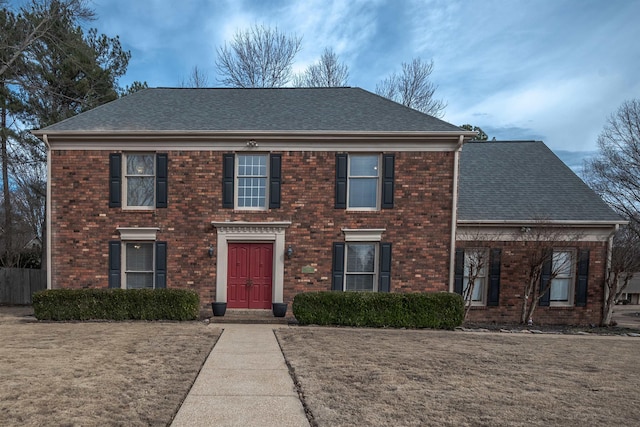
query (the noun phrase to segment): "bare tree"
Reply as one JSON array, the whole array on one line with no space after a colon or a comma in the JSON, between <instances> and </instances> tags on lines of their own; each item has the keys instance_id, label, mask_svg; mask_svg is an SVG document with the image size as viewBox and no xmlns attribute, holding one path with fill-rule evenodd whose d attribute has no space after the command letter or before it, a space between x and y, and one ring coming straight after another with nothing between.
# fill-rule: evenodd
<instances>
[{"instance_id":1,"label":"bare tree","mask_svg":"<svg viewBox=\"0 0 640 427\"><path fill-rule=\"evenodd\" d=\"M347 86L348 76L349 76L348 67L344 64L339 62L338 56L329 48L325 48L319 61L307 67L305 71L294 76L294 86L299 87L336 87Z\"/></svg>"},{"instance_id":2,"label":"bare tree","mask_svg":"<svg viewBox=\"0 0 640 427\"><path fill-rule=\"evenodd\" d=\"M610 326L614 306L620 299L627 287L634 274L640 271L640 239L635 231L629 227L624 227L618 230L614 238L610 261L610 266L606 274L605 287L606 292L603 313L602 326Z\"/></svg>"},{"instance_id":3,"label":"bare tree","mask_svg":"<svg viewBox=\"0 0 640 427\"><path fill-rule=\"evenodd\" d=\"M465 249L464 254L464 277L466 281L463 288L463 298L465 302L465 313L464 317L466 320L475 299L476 292L484 292L486 291L479 282L484 280L484 286L487 285L486 281L489 258L489 248L479 248Z\"/></svg>"},{"instance_id":4,"label":"bare tree","mask_svg":"<svg viewBox=\"0 0 640 427\"><path fill-rule=\"evenodd\" d=\"M18 24L12 28L2 28L3 36L0 40L0 49L3 53L0 57L0 78L5 75L8 71L32 45L40 39L47 38L52 42L56 41L52 29L60 20L68 18L74 21L95 18L92 10L86 6L86 0L32 0L29 6L25 6L19 11L23 16L32 14L38 18L30 20L20 19L14 21L6 20ZM12 12L3 8L0 12L6 16ZM4 37L10 34L13 37Z\"/></svg>"},{"instance_id":5,"label":"bare tree","mask_svg":"<svg viewBox=\"0 0 640 427\"><path fill-rule=\"evenodd\" d=\"M250 29L237 31L229 45L225 41L225 45L217 49L216 66L222 78L220 82L229 87L252 88L268 88L285 86L290 81L292 65L295 56L301 48L301 39L294 35L287 35L279 31L277 27L272 28L261 25L254 25Z\"/></svg>"},{"instance_id":6,"label":"bare tree","mask_svg":"<svg viewBox=\"0 0 640 427\"><path fill-rule=\"evenodd\" d=\"M411 63L402 63L402 73L398 74L394 73L376 85L376 93L387 98L424 113L429 114L435 117L443 117L446 104L443 100L435 99L434 96L437 86L431 82L430 77L433 71L433 60L424 63L420 58L414 58Z\"/></svg>"},{"instance_id":7,"label":"bare tree","mask_svg":"<svg viewBox=\"0 0 640 427\"><path fill-rule=\"evenodd\" d=\"M193 68L189 76L187 81L183 80L180 87L187 88L204 88L208 86L208 76L206 73L199 69L197 65L193 67Z\"/></svg>"},{"instance_id":8,"label":"bare tree","mask_svg":"<svg viewBox=\"0 0 640 427\"><path fill-rule=\"evenodd\" d=\"M624 217L629 220L632 229L640 238L640 182L640 99L634 99L625 102L620 106L616 113L611 116L598 138L599 153L596 157L586 162L584 170L585 181L611 206Z\"/></svg>"},{"instance_id":9,"label":"bare tree","mask_svg":"<svg viewBox=\"0 0 640 427\"><path fill-rule=\"evenodd\" d=\"M564 256L572 250L576 241L580 240L581 232L568 233L566 228L554 226L546 221L539 221L534 225L527 227L523 227L521 231L521 243L524 249L523 267L526 279L523 284L521 323L528 323L532 321L534 312L542 298L550 291L555 280L566 271L573 271L576 260L574 256Z\"/></svg>"}]
</instances>

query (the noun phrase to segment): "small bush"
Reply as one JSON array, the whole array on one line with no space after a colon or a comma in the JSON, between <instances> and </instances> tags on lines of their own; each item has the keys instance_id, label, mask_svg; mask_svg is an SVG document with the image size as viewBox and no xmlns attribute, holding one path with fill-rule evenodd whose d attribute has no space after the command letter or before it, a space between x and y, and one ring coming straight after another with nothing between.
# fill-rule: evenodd
<instances>
[{"instance_id":1,"label":"small bush","mask_svg":"<svg viewBox=\"0 0 640 427\"><path fill-rule=\"evenodd\" d=\"M464 317L464 302L460 295L452 293L375 293L353 292L334 292L318 292L302 293L295 296L293 302L293 313L300 324L337 325L346 326L426 328L451 329L462 324Z\"/></svg>"},{"instance_id":2,"label":"small bush","mask_svg":"<svg viewBox=\"0 0 640 427\"><path fill-rule=\"evenodd\" d=\"M37 292L33 296L33 305L35 317L40 320L88 320L93 319L116 320L194 320L198 318L200 304L198 295L195 291L178 289L138 289L134 290L114 289L57 289Z\"/></svg>"}]
</instances>

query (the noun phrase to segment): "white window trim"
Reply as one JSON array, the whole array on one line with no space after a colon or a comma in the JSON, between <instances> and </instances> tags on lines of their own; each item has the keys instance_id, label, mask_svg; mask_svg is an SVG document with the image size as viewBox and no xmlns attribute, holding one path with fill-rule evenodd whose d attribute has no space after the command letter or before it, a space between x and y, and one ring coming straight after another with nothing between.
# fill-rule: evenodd
<instances>
[{"instance_id":1,"label":"white window trim","mask_svg":"<svg viewBox=\"0 0 640 427\"><path fill-rule=\"evenodd\" d=\"M381 242L382 238L382 234L387 230L385 229L349 229L343 228L342 231L344 233L346 242Z\"/></svg>"},{"instance_id":2,"label":"white window trim","mask_svg":"<svg viewBox=\"0 0 640 427\"><path fill-rule=\"evenodd\" d=\"M127 244L133 244L137 243L146 244L152 243L148 240L122 240L121 243L121 266L124 266L121 269L121 289L129 289L127 286L127 275L130 271L127 270L127 261L126 257L127 253ZM152 244L152 271L151 269L152 277L152 289L156 289L156 249L155 244Z\"/></svg>"},{"instance_id":3,"label":"white window trim","mask_svg":"<svg viewBox=\"0 0 640 427\"><path fill-rule=\"evenodd\" d=\"M159 228L153 227L118 227L117 229L120 235L122 241L130 241L134 240L139 241L153 241L157 240L157 233L159 230Z\"/></svg>"},{"instance_id":4,"label":"white window trim","mask_svg":"<svg viewBox=\"0 0 640 427\"><path fill-rule=\"evenodd\" d=\"M568 297L568 301L557 301L549 300L549 307L570 307L574 306L575 298L575 289L577 277L577 252L575 249L567 248L554 248L552 253L561 252L566 252L570 253L571 259L571 276L569 282ZM547 290L551 293L551 287ZM551 286L554 286L552 280ZM552 267L553 270L553 263Z\"/></svg>"},{"instance_id":5,"label":"white window trim","mask_svg":"<svg viewBox=\"0 0 640 427\"><path fill-rule=\"evenodd\" d=\"M122 171L122 210L156 210L156 191L157 171L156 152L123 152ZM153 177L154 181L153 198L153 202L151 206L128 206L128 180L129 176L136 177L134 176L150 177L150 175L127 175L127 157L136 155L153 155L154 159L153 163L154 169L154 173Z\"/></svg>"},{"instance_id":6,"label":"white window trim","mask_svg":"<svg viewBox=\"0 0 640 427\"><path fill-rule=\"evenodd\" d=\"M361 275L365 274L369 275L373 275L373 288L371 292L378 292L379 288L379 254L380 248L379 241L352 241L345 244L344 259L344 266L343 291L347 291L347 277L350 275ZM356 272L348 273L348 258L349 246L353 244L372 244L374 247L374 269L373 274L366 272L367 273L360 272ZM360 292L366 292L365 290Z\"/></svg>"},{"instance_id":7,"label":"white window trim","mask_svg":"<svg viewBox=\"0 0 640 427\"><path fill-rule=\"evenodd\" d=\"M374 153L360 153L354 154L348 153L347 158L347 178L346 201L346 210L351 211L366 211L371 212L380 210L382 194L382 178L381 180L382 172L382 155ZM378 169L376 191L376 207L350 207L349 204L350 197L349 196L351 185L351 161L352 157L363 157L367 156L378 156ZM354 179L363 178L372 178L374 177L355 176Z\"/></svg>"},{"instance_id":8,"label":"white window trim","mask_svg":"<svg viewBox=\"0 0 640 427\"><path fill-rule=\"evenodd\" d=\"M467 251L484 251L485 260L483 282L483 288L481 294L481 299L478 301L471 300L470 303L471 306L486 306L487 302L488 289L489 277L489 270L490 254L488 248L464 248L464 260L463 271L466 271L467 259ZM468 277L463 275L463 297L466 286L468 281Z\"/></svg>"},{"instance_id":9,"label":"white window trim","mask_svg":"<svg viewBox=\"0 0 640 427\"><path fill-rule=\"evenodd\" d=\"M269 209L269 198L270 176L270 157L268 153L237 153L234 157L234 209L241 211L265 211ZM265 207L240 207L238 203L239 191L238 193L239 175L239 158L242 156L262 156L266 157L265 194Z\"/></svg>"}]
</instances>

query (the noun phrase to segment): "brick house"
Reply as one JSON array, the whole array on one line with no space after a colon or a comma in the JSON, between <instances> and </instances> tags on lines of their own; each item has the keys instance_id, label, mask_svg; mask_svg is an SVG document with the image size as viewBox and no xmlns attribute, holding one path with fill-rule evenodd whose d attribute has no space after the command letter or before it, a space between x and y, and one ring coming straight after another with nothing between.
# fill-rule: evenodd
<instances>
[{"instance_id":1,"label":"brick house","mask_svg":"<svg viewBox=\"0 0 640 427\"><path fill-rule=\"evenodd\" d=\"M143 90L35 132L48 147L48 287L187 288L197 290L204 306L212 301L226 302L229 308L270 309L273 302L290 302L299 291L348 290L389 292L456 291L463 247L476 249L475 242L465 241L458 228L521 225L483 216L474 211L476 192L465 185L464 173L474 172L483 177L482 166L471 168L466 156L486 159L509 145L512 155L518 156L519 144L466 144L475 134L357 88L328 88L320 89L151 89ZM589 217L590 225L580 218L575 222L597 232L590 239L576 243L576 251L589 250L588 296L585 304L572 298L563 315L549 314L549 321L590 322L598 320L609 236L619 220L592 191L586 189L584 203L604 207ZM493 269L485 278L474 319L513 321L517 275L509 239L491 243L492 253L503 250L498 283ZM550 169L564 168L558 178L579 180L556 158ZM458 201L458 172L462 156L461 195ZM544 194L521 194L528 201Z\"/></svg>"}]
</instances>

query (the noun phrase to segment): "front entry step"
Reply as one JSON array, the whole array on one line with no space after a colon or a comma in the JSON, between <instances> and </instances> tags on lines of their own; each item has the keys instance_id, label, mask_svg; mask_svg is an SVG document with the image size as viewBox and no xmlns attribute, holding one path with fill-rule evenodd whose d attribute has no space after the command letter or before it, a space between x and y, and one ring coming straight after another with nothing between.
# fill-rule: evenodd
<instances>
[{"instance_id":1,"label":"front entry step","mask_svg":"<svg viewBox=\"0 0 640 427\"><path fill-rule=\"evenodd\" d=\"M272 310L260 309L227 309L224 316L212 316L211 308L203 317L210 318L211 323L232 323L255 324L286 324L290 323L292 319L285 317L274 317Z\"/></svg>"}]
</instances>

